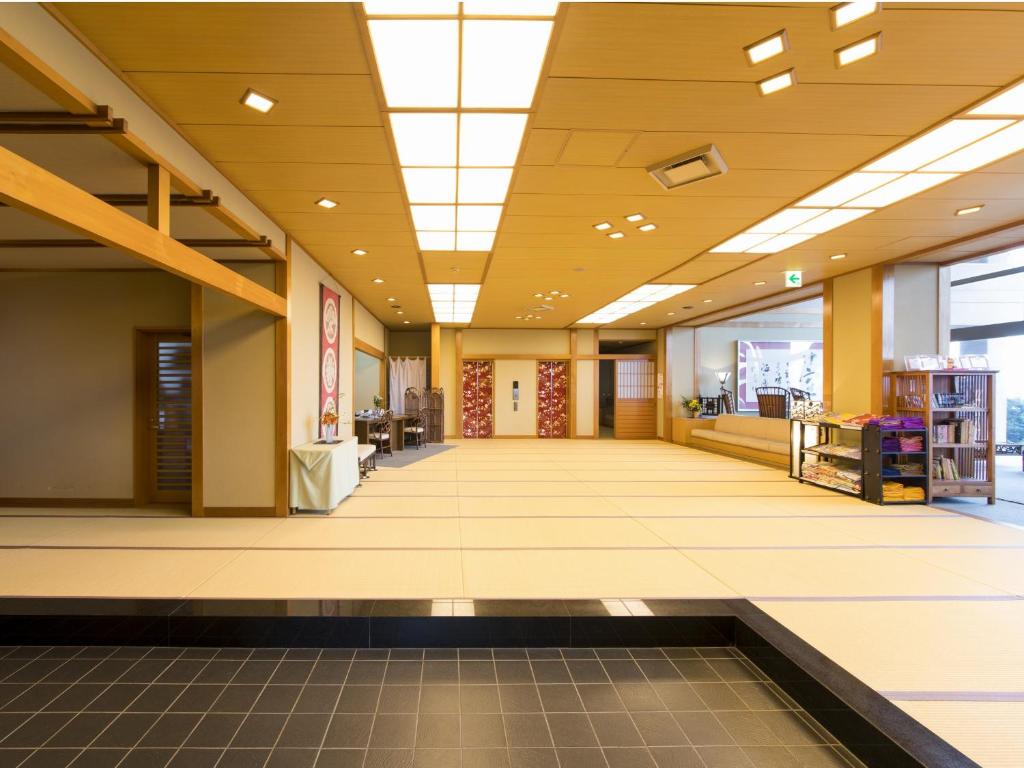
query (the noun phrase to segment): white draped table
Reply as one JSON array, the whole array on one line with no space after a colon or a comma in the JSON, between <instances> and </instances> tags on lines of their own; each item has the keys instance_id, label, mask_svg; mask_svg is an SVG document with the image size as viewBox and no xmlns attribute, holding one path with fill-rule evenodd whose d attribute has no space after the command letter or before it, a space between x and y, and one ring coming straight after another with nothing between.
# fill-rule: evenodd
<instances>
[{"instance_id":1,"label":"white draped table","mask_svg":"<svg viewBox=\"0 0 1024 768\"><path fill-rule=\"evenodd\" d=\"M331 444L309 443L290 449L290 495L289 506L293 509L331 511L359 485L359 466L357 438L353 436Z\"/></svg>"}]
</instances>

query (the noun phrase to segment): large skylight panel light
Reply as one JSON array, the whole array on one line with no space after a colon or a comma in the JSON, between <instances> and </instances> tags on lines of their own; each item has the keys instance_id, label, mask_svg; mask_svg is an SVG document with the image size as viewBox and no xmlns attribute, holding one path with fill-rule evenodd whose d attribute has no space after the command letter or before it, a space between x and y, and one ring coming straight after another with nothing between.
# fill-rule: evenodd
<instances>
[{"instance_id":1,"label":"large skylight panel light","mask_svg":"<svg viewBox=\"0 0 1024 768\"><path fill-rule=\"evenodd\" d=\"M417 239L420 250L427 251L451 251L455 250L455 231L446 232L416 231Z\"/></svg>"},{"instance_id":2,"label":"large skylight panel light","mask_svg":"<svg viewBox=\"0 0 1024 768\"><path fill-rule=\"evenodd\" d=\"M458 101L459 22L454 20L369 20L368 26L382 86L387 104L390 108L457 107Z\"/></svg>"},{"instance_id":3,"label":"large skylight panel light","mask_svg":"<svg viewBox=\"0 0 1024 768\"><path fill-rule=\"evenodd\" d=\"M873 212L873 209L864 209L846 208L831 210L789 230L788 234L820 234L830 231L869 214Z\"/></svg>"},{"instance_id":4,"label":"large skylight panel light","mask_svg":"<svg viewBox=\"0 0 1024 768\"><path fill-rule=\"evenodd\" d=\"M628 293L619 299L610 303L581 319L579 324L603 324L610 323L680 294L691 289L696 286L685 284L646 284Z\"/></svg>"},{"instance_id":5,"label":"large skylight panel light","mask_svg":"<svg viewBox=\"0 0 1024 768\"><path fill-rule=\"evenodd\" d=\"M1015 116L1024 117L1024 82L1006 90L969 111L969 115L984 116L990 115L995 116Z\"/></svg>"},{"instance_id":6,"label":"large skylight panel light","mask_svg":"<svg viewBox=\"0 0 1024 768\"><path fill-rule=\"evenodd\" d=\"M770 254L777 253L799 244L814 237L814 234L792 234L788 233L775 236L764 242L750 248L745 252L750 253L759 253Z\"/></svg>"},{"instance_id":7,"label":"large skylight panel light","mask_svg":"<svg viewBox=\"0 0 1024 768\"><path fill-rule=\"evenodd\" d=\"M921 171L962 172L968 172L1015 153L1024 150L1024 120L939 160L925 167Z\"/></svg>"},{"instance_id":8,"label":"large skylight panel light","mask_svg":"<svg viewBox=\"0 0 1024 768\"><path fill-rule=\"evenodd\" d=\"M458 15L458 0L365 0L363 4L365 12L369 16L404 15Z\"/></svg>"},{"instance_id":9,"label":"large skylight panel light","mask_svg":"<svg viewBox=\"0 0 1024 768\"><path fill-rule=\"evenodd\" d=\"M503 203L506 197L512 174L512 168L498 168L494 169L476 168L461 168L458 172L458 203Z\"/></svg>"},{"instance_id":10,"label":"large skylight panel light","mask_svg":"<svg viewBox=\"0 0 1024 768\"><path fill-rule=\"evenodd\" d=\"M464 167L514 167L518 155L527 118L527 114L503 113L469 113L460 115L459 148L459 166Z\"/></svg>"},{"instance_id":11,"label":"large skylight panel light","mask_svg":"<svg viewBox=\"0 0 1024 768\"><path fill-rule=\"evenodd\" d=\"M457 115L453 113L391 113L390 119L400 165L405 166L443 166L451 167L456 165L457 137Z\"/></svg>"},{"instance_id":12,"label":"large skylight panel light","mask_svg":"<svg viewBox=\"0 0 1024 768\"><path fill-rule=\"evenodd\" d=\"M459 205L457 213L457 231L477 231L492 232L496 231L502 212L502 205Z\"/></svg>"},{"instance_id":13,"label":"large skylight panel light","mask_svg":"<svg viewBox=\"0 0 1024 768\"><path fill-rule=\"evenodd\" d=\"M419 203L454 203L456 196L456 168L403 168L402 173L409 202L414 204Z\"/></svg>"},{"instance_id":14,"label":"large skylight panel light","mask_svg":"<svg viewBox=\"0 0 1024 768\"><path fill-rule=\"evenodd\" d=\"M914 195L956 177L956 173L910 173L848 203L848 207L877 208L884 207Z\"/></svg>"},{"instance_id":15,"label":"large skylight panel light","mask_svg":"<svg viewBox=\"0 0 1024 768\"><path fill-rule=\"evenodd\" d=\"M1010 120L974 119L954 119L889 153L866 166L863 171L885 171L908 172L913 171L996 131L1010 124Z\"/></svg>"},{"instance_id":16,"label":"large skylight panel light","mask_svg":"<svg viewBox=\"0 0 1024 768\"><path fill-rule=\"evenodd\" d=\"M480 286L473 284L427 284L428 291L434 315L435 322L464 323L470 323L478 297Z\"/></svg>"},{"instance_id":17,"label":"large skylight panel light","mask_svg":"<svg viewBox=\"0 0 1024 768\"><path fill-rule=\"evenodd\" d=\"M414 226L417 231L450 231L455 229L455 206L449 205L411 205L410 207Z\"/></svg>"},{"instance_id":18,"label":"large skylight panel light","mask_svg":"<svg viewBox=\"0 0 1024 768\"><path fill-rule=\"evenodd\" d=\"M764 220L749 228L746 232L758 234L782 234L791 228L825 212L826 208L788 208Z\"/></svg>"},{"instance_id":19,"label":"large skylight panel light","mask_svg":"<svg viewBox=\"0 0 1024 768\"><path fill-rule=\"evenodd\" d=\"M559 3L548 0L466 0L463 4L463 13L468 16L492 15L497 16L555 16Z\"/></svg>"},{"instance_id":20,"label":"large skylight panel light","mask_svg":"<svg viewBox=\"0 0 1024 768\"><path fill-rule=\"evenodd\" d=\"M468 20L463 23L462 57L461 102L462 108L529 108L532 103L552 26L551 21L483 20Z\"/></svg>"},{"instance_id":21,"label":"large skylight panel light","mask_svg":"<svg viewBox=\"0 0 1024 768\"><path fill-rule=\"evenodd\" d=\"M768 234L753 234L746 232L739 234L720 244L710 249L710 253L741 253L752 247L769 239L772 236Z\"/></svg>"},{"instance_id":22,"label":"large skylight panel light","mask_svg":"<svg viewBox=\"0 0 1024 768\"><path fill-rule=\"evenodd\" d=\"M456 245L455 250L459 251L478 252L486 252L492 249L495 236L495 232L460 231L456 233Z\"/></svg>"},{"instance_id":23,"label":"large skylight panel light","mask_svg":"<svg viewBox=\"0 0 1024 768\"><path fill-rule=\"evenodd\" d=\"M828 207L837 206L899 177L900 173L870 173L856 172L845 176L795 204L800 207Z\"/></svg>"}]
</instances>

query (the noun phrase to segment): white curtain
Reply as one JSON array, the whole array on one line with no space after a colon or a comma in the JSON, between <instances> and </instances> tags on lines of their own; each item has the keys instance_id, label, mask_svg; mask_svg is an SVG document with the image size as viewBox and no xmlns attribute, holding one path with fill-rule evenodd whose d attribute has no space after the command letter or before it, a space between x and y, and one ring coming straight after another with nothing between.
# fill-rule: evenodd
<instances>
[{"instance_id":1,"label":"white curtain","mask_svg":"<svg viewBox=\"0 0 1024 768\"><path fill-rule=\"evenodd\" d=\"M404 411L404 393L407 388L413 387L421 391L426 385L426 358L420 357L390 357L388 361L389 373L389 409L399 413Z\"/></svg>"}]
</instances>

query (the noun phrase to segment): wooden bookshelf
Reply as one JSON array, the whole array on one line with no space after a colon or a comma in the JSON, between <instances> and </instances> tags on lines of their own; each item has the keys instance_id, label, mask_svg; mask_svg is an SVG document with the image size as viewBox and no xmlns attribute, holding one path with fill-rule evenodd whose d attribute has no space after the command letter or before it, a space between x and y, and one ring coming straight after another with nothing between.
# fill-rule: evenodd
<instances>
[{"instance_id":1,"label":"wooden bookshelf","mask_svg":"<svg viewBox=\"0 0 1024 768\"><path fill-rule=\"evenodd\" d=\"M928 469L931 479L928 499L948 497L985 497L990 505L995 503L995 452L993 415L995 371L942 371L925 371L892 372L885 375L887 412L895 415L922 416L929 431Z\"/></svg>"}]
</instances>

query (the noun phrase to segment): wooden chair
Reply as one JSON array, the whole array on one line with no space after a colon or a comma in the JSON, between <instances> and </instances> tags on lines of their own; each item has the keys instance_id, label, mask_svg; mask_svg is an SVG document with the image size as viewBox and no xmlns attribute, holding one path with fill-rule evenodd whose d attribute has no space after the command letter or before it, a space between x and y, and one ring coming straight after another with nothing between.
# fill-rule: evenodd
<instances>
[{"instance_id":1,"label":"wooden chair","mask_svg":"<svg viewBox=\"0 0 1024 768\"><path fill-rule=\"evenodd\" d=\"M800 389L794 387L790 387L789 390L793 403L811 401L812 397L810 392Z\"/></svg>"},{"instance_id":2,"label":"wooden chair","mask_svg":"<svg viewBox=\"0 0 1024 768\"><path fill-rule=\"evenodd\" d=\"M735 414L736 412L733 397L731 392L723 387L721 390L722 412L724 414Z\"/></svg>"},{"instance_id":3,"label":"wooden chair","mask_svg":"<svg viewBox=\"0 0 1024 768\"><path fill-rule=\"evenodd\" d=\"M404 430L406 445L411 440L418 450L425 441L426 435L426 426L427 412L425 408L417 411L416 415L406 419Z\"/></svg>"},{"instance_id":4,"label":"wooden chair","mask_svg":"<svg viewBox=\"0 0 1024 768\"><path fill-rule=\"evenodd\" d=\"M790 393L787 389L779 387L757 387L755 391L758 403L759 415L763 417L774 418L788 418Z\"/></svg>"},{"instance_id":5,"label":"wooden chair","mask_svg":"<svg viewBox=\"0 0 1024 768\"><path fill-rule=\"evenodd\" d=\"M371 444L376 445L377 454L393 456L392 448L391 435L393 424L393 411L384 411L383 415L368 425L369 440Z\"/></svg>"}]
</instances>

